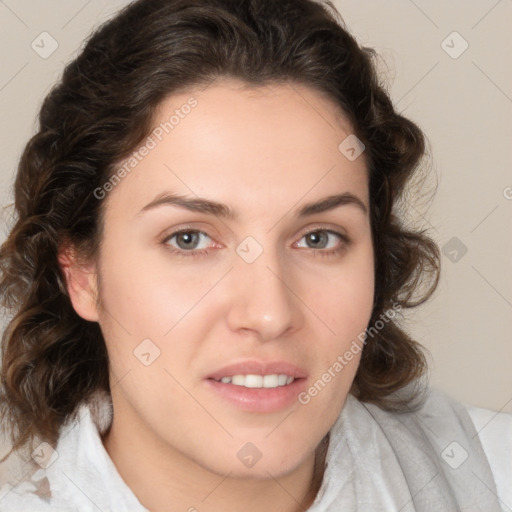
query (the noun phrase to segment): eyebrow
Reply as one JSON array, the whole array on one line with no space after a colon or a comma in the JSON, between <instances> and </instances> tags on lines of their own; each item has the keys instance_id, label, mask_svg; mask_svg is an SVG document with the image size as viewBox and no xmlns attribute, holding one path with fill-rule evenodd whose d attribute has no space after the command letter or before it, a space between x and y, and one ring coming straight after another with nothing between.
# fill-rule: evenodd
<instances>
[{"instance_id":1,"label":"eyebrow","mask_svg":"<svg viewBox=\"0 0 512 512\"><path fill-rule=\"evenodd\" d=\"M203 198L193 198L181 195L165 192L155 197L152 201L143 207L137 215L138 216L150 210L163 206L177 206L191 211L214 215L220 217L233 220L238 217L237 212L225 204ZM368 210L363 201L349 191L341 194L332 195L314 202L304 205L298 210L297 215L300 218L332 210L341 206L351 205L356 207L366 215L368 214Z\"/></svg>"}]
</instances>

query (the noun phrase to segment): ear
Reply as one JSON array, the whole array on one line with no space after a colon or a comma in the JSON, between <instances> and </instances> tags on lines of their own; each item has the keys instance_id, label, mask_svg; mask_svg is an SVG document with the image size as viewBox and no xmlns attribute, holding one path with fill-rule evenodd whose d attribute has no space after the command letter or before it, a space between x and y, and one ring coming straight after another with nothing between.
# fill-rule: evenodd
<instances>
[{"instance_id":1,"label":"ear","mask_svg":"<svg viewBox=\"0 0 512 512\"><path fill-rule=\"evenodd\" d=\"M66 281L66 287L74 309L79 316L88 321L98 321L97 288L97 271L95 263L85 263L81 262L75 250L71 246L67 245L60 249L58 255L58 261L61 269Z\"/></svg>"}]
</instances>

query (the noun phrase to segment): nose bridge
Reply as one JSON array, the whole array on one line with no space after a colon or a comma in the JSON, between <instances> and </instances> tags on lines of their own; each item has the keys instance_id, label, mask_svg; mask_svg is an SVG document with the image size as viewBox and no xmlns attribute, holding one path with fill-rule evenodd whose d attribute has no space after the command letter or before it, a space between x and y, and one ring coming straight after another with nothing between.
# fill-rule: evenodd
<instances>
[{"instance_id":1,"label":"nose bridge","mask_svg":"<svg viewBox=\"0 0 512 512\"><path fill-rule=\"evenodd\" d=\"M261 339L268 340L274 339L293 327L297 327L301 321L301 317L297 302L292 293L293 286L291 273L287 271L286 264L275 247L264 247L251 237L247 237L236 249L237 254L231 278L234 282L233 289L237 291L232 295L229 307L228 320L229 325L232 330L247 330L254 331Z\"/></svg>"}]
</instances>

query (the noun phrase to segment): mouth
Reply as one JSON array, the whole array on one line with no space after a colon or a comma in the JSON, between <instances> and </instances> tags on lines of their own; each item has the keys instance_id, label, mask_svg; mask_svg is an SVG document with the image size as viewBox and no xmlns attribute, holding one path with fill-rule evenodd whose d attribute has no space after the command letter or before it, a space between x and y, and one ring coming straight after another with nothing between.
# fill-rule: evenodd
<instances>
[{"instance_id":1,"label":"mouth","mask_svg":"<svg viewBox=\"0 0 512 512\"><path fill-rule=\"evenodd\" d=\"M223 377L220 379L213 379L217 381L226 384L231 384L248 388L263 388L270 389L290 385L295 379L295 377L284 374L275 374L263 375L249 374L247 375L240 374L236 375Z\"/></svg>"},{"instance_id":2,"label":"mouth","mask_svg":"<svg viewBox=\"0 0 512 512\"><path fill-rule=\"evenodd\" d=\"M271 362L267 363L251 361L247 361L238 364L227 366L207 376L205 382L211 391L222 400L241 410L262 413L276 412L288 408L296 402L298 394L304 389L308 374L300 368L292 364L284 362Z\"/></svg>"}]
</instances>

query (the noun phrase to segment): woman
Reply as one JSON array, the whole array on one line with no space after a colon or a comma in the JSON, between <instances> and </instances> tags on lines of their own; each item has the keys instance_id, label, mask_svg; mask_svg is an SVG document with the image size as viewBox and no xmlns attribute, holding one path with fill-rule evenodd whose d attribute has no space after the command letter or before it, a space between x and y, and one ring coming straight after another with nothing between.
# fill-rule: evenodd
<instances>
[{"instance_id":1,"label":"woman","mask_svg":"<svg viewBox=\"0 0 512 512\"><path fill-rule=\"evenodd\" d=\"M13 448L25 455L16 484L1 487L1 510L285 510L472 510L499 511L501 489L466 408L425 385L426 364L422 350L400 326L400 311L426 301L437 285L439 262L437 246L424 234L405 230L393 209L424 154L423 134L412 122L397 114L376 78L370 50L360 48L328 8L310 0L196 1L138 0L94 33L42 106L39 132L28 142L14 184L18 220L1 249L2 295L13 316L3 336L2 411L4 430L12 429Z\"/></svg>"}]
</instances>

